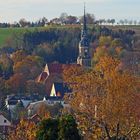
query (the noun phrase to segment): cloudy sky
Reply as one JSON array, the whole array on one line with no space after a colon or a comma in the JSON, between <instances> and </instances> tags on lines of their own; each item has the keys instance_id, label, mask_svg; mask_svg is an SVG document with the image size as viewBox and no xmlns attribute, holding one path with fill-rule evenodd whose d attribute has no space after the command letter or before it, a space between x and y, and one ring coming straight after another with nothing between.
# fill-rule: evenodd
<instances>
[{"instance_id":1,"label":"cloudy sky","mask_svg":"<svg viewBox=\"0 0 140 140\"><path fill-rule=\"evenodd\" d=\"M107 19L109 18L113 18L117 19L117 20L126 18L127 19L136 19L140 21L140 14L139 16L140 10L140 0L5 0L0 0L0 22L10 22L19 21L19 19L24 18L34 21L44 16L50 19L54 17L59 17L62 12L65 12L71 15L81 16L83 13L83 5L84 1L86 2L86 10L88 13L92 13L95 15L96 19L103 18Z\"/></svg>"}]
</instances>

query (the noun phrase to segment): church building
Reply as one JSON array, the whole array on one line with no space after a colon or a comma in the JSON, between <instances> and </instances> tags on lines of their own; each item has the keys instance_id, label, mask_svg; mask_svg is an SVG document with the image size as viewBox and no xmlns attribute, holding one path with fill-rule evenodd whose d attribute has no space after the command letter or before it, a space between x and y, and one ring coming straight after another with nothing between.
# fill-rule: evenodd
<instances>
[{"instance_id":1,"label":"church building","mask_svg":"<svg viewBox=\"0 0 140 140\"><path fill-rule=\"evenodd\" d=\"M81 64L79 65L86 67L91 67L91 61L90 52L89 41L87 35L87 23L86 19L85 6L84 8L84 16L83 27L81 33L81 39L79 43L79 55L77 59L77 64Z\"/></svg>"},{"instance_id":2,"label":"church building","mask_svg":"<svg viewBox=\"0 0 140 140\"><path fill-rule=\"evenodd\" d=\"M62 64L58 63L46 64L44 71L39 75L36 81L39 82L44 83L46 86L46 92L48 97L50 97L52 94L52 90L53 92L56 84L55 83L63 85L65 84L64 81L63 77L64 71L65 69L73 67L79 67L90 68L91 66L90 48L89 42L87 34L87 23L86 19L85 6L84 7L84 18L83 25L81 33L81 39L79 43L79 54L77 59L77 63L75 64Z\"/></svg>"}]
</instances>

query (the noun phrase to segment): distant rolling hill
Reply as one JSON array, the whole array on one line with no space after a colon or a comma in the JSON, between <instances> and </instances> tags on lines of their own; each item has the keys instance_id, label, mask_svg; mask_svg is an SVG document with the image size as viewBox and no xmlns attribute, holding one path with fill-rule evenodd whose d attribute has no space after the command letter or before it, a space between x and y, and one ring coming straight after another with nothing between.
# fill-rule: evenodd
<instances>
[{"instance_id":1,"label":"distant rolling hill","mask_svg":"<svg viewBox=\"0 0 140 140\"><path fill-rule=\"evenodd\" d=\"M61 29L66 28L72 28L79 27L80 29L80 25L61 25L63 26L59 25L50 25L46 27L37 27L21 28L0 28L0 47L5 46L3 45L7 42L11 39L12 39L13 34L19 35L19 34L21 35L27 32L30 32L43 31L47 30L51 28L63 28ZM124 25L120 26L106 26L109 28L115 30L121 29L124 30L133 30L137 33L135 34L140 37L140 26L138 25L134 26L136 25ZM89 26L92 27L94 26Z\"/></svg>"},{"instance_id":2,"label":"distant rolling hill","mask_svg":"<svg viewBox=\"0 0 140 140\"><path fill-rule=\"evenodd\" d=\"M140 37L140 25L118 25L116 26L106 26L109 28L115 30L121 29L124 30L131 30L135 31L136 35Z\"/></svg>"},{"instance_id":3,"label":"distant rolling hill","mask_svg":"<svg viewBox=\"0 0 140 140\"><path fill-rule=\"evenodd\" d=\"M64 29L62 28L70 28L81 27L78 25L70 25L72 26L68 25L63 25L65 26L57 25L50 26L52 25L45 27L35 27L21 28L0 28L0 47L4 46L4 44L10 40L14 34L17 35L21 34L19 35L21 35L27 32L32 32L43 31L47 30L46 31L51 28L53 29L53 28L55 29L56 28L60 29L58 28L62 29L60 28Z\"/></svg>"}]
</instances>

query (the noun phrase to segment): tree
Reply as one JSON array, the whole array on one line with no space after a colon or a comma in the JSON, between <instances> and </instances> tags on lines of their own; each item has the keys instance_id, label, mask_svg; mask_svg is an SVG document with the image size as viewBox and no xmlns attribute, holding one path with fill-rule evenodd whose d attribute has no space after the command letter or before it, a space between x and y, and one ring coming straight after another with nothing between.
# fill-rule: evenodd
<instances>
[{"instance_id":1,"label":"tree","mask_svg":"<svg viewBox=\"0 0 140 140\"><path fill-rule=\"evenodd\" d=\"M111 19L110 21L112 24L112 26L115 22L115 19Z\"/></svg>"},{"instance_id":2,"label":"tree","mask_svg":"<svg viewBox=\"0 0 140 140\"><path fill-rule=\"evenodd\" d=\"M134 25L137 25L137 20L134 20Z\"/></svg>"},{"instance_id":3,"label":"tree","mask_svg":"<svg viewBox=\"0 0 140 140\"><path fill-rule=\"evenodd\" d=\"M103 100L101 109L103 114L101 115L103 120L110 126L110 130L111 128L115 128L115 126L119 125L118 131L124 135L129 134L129 137L133 138L133 136L131 137L130 135L133 134L128 132L130 132L131 129L135 134L135 131L133 131L133 127L135 128L140 125L139 124L138 120L139 112L140 111L138 107L136 106L139 106L139 102L135 99L137 98L139 101L140 96L139 95L139 89L138 91L139 83L139 77L136 77L127 73L127 72L120 73L118 70L118 67L119 61L115 60L111 58L103 58L97 66L98 71L100 68L101 73L103 73L104 77L104 79L106 79L107 84L105 88L107 89L105 97ZM134 111L136 108L136 112ZM112 66L110 65L111 63L112 65ZM137 134L139 133L137 132L136 132Z\"/></svg>"},{"instance_id":4,"label":"tree","mask_svg":"<svg viewBox=\"0 0 140 140\"><path fill-rule=\"evenodd\" d=\"M86 18L87 24L93 24L95 20L95 18L94 14L86 13ZM82 23L84 22L84 16L83 16L79 19L80 23Z\"/></svg>"},{"instance_id":5,"label":"tree","mask_svg":"<svg viewBox=\"0 0 140 140\"><path fill-rule=\"evenodd\" d=\"M102 58L101 58L95 70L88 71L80 75L76 75L66 78L68 83L70 83L70 86L73 90L73 94L69 97L65 97L66 101L70 103L72 111L72 113L75 117L82 134L86 139L95 139L100 138L105 139L105 137L108 137L108 133L104 128L110 132L110 138L117 134L114 130L118 124L119 126L119 132L118 137L122 137L129 133L130 138L130 135L134 132L133 127L135 128L140 127L139 123L138 118L140 111L138 107L139 103L138 101L140 97L139 94L139 77L136 77L125 72L119 70L119 64L120 64L119 60L107 56ZM130 130L133 130L130 134ZM108 126L107 128L106 123Z\"/></svg>"},{"instance_id":6,"label":"tree","mask_svg":"<svg viewBox=\"0 0 140 140\"><path fill-rule=\"evenodd\" d=\"M132 25L133 21L134 20L130 20L129 23L129 25Z\"/></svg>"},{"instance_id":7,"label":"tree","mask_svg":"<svg viewBox=\"0 0 140 140\"><path fill-rule=\"evenodd\" d=\"M124 23L127 25L128 24L128 20L126 19L124 19Z\"/></svg>"},{"instance_id":8,"label":"tree","mask_svg":"<svg viewBox=\"0 0 140 140\"><path fill-rule=\"evenodd\" d=\"M107 22L109 25L111 23L111 19L108 19Z\"/></svg>"},{"instance_id":9,"label":"tree","mask_svg":"<svg viewBox=\"0 0 140 140\"><path fill-rule=\"evenodd\" d=\"M14 64L13 70L14 68L14 73L20 73L24 74L24 76L28 79L33 79L37 77L41 72L43 64L43 61L41 57L37 56L33 55L35 56L28 55L30 56L28 56L21 61L18 62Z\"/></svg>"},{"instance_id":10,"label":"tree","mask_svg":"<svg viewBox=\"0 0 140 140\"><path fill-rule=\"evenodd\" d=\"M124 23L124 20L120 20L119 23L123 25L124 25L125 21Z\"/></svg>"},{"instance_id":11,"label":"tree","mask_svg":"<svg viewBox=\"0 0 140 140\"><path fill-rule=\"evenodd\" d=\"M114 39L113 41L112 39L111 46L112 47L122 47L123 45L122 40L120 39Z\"/></svg>"},{"instance_id":12,"label":"tree","mask_svg":"<svg viewBox=\"0 0 140 140\"><path fill-rule=\"evenodd\" d=\"M29 80L27 81L26 82L26 90L29 95L32 95L38 93L38 87L37 83L33 80Z\"/></svg>"},{"instance_id":13,"label":"tree","mask_svg":"<svg viewBox=\"0 0 140 140\"><path fill-rule=\"evenodd\" d=\"M58 137L58 123L59 123L57 119L45 119L47 120L42 120L39 124L38 130L36 134L36 140L56 140Z\"/></svg>"},{"instance_id":14,"label":"tree","mask_svg":"<svg viewBox=\"0 0 140 140\"><path fill-rule=\"evenodd\" d=\"M110 46L110 45L112 41L112 37L110 36L100 36L99 41L99 46L108 46L106 47Z\"/></svg>"},{"instance_id":15,"label":"tree","mask_svg":"<svg viewBox=\"0 0 140 140\"><path fill-rule=\"evenodd\" d=\"M41 18L38 22L38 26L44 26L48 23L48 19L45 17Z\"/></svg>"},{"instance_id":16,"label":"tree","mask_svg":"<svg viewBox=\"0 0 140 140\"><path fill-rule=\"evenodd\" d=\"M19 25L20 23L21 27L25 27L30 25L30 21L29 23L26 19L23 18L19 20Z\"/></svg>"},{"instance_id":17,"label":"tree","mask_svg":"<svg viewBox=\"0 0 140 140\"><path fill-rule=\"evenodd\" d=\"M55 55L53 49L53 48L50 44L44 43L45 44L40 44L39 47L38 45L34 51L35 54L43 58L44 58L44 60L48 62L48 63L53 61Z\"/></svg>"},{"instance_id":18,"label":"tree","mask_svg":"<svg viewBox=\"0 0 140 140\"><path fill-rule=\"evenodd\" d=\"M22 118L16 128L16 130L13 130L9 135L9 139L12 140L34 140L36 136L37 128L36 124L35 123L28 120L23 119Z\"/></svg>"},{"instance_id":19,"label":"tree","mask_svg":"<svg viewBox=\"0 0 140 140\"><path fill-rule=\"evenodd\" d=\"M99 19L99 24L103 25L101 24L106 23L106 20L104 19Z\"/></svg>"},{"instance_id":20,"label":"tree","mask_svg":"<svg viewBox=\"0 0 140 140\"><path fill-rule=\"evenodd\" d=\"M66 24L76 24L77 22L77 17L73 16L69 15L71 16L68 16L66 20Z\"/></svg>"},{"instance_id":21,"label":"tree","mask_svg":"<svg viewBox=\"0 0 140 140\"><path fill-rule=\"evenodd\" d=\"M50 19L50 24L60 24L61 23L60 18L55 18L51 20Z\"/></svg>"},{"instance_id":22,"label":"tree","mask_svg":"<svg viewBox=\"0 0 140 140\"><path fill-rule=\"evenodd\" d=\"M0 67L2 75L4 79L8 79L12 74L13 72L13 62L10 57L6 54L2 54L0 61Z\"/></svg>"},{"instance_id":23,"label":"tree","mask_svg":"<svg viewBox=\"0 0 140 140\"><path fill-rule=\"evenodd\" d=\"M92 62L93 62L93 66L99 62L100 58L108 55L108 49L105 47L104 46L96 48L96 50L93 57Z\"/></svg>"},{"instance_id":24,"label":"tree","mask_svg":"<svg viewBox=\"0 0 140 140\"><path fill-rule=\"evenodd\" d=\"M15 74L11 77L10 78L7 82L6 80L6 87L7 89L10 93L11 95L11 91L13 93L19 94L23 94L25 90L25 83L26 79L24 74L20 73L16 73L18 74Z\"/></svg>"},{"instance_id":25,"label":"tree","mask_svg":"<svg viewBox=\"0 0 140 140\"><path fill-rule=\"evenodd\" d=\"M64 116L62 118L54 119L49 118L49 119L42 120L39 125L36 137L36 140L80 140L81 138L78 133L77 125L74 118L72 116L68 115Z\"/></svg>"},{"instance_id":26,"label":"tree","mask_svg":"<svg viewBox=\"0 0 140 140\"><path fill-rule=\"evenodd\" d=\"M140 75L139 64L140 56L140 52L138 51L132 51L134 52L130 51L126 51L125 50L124 55L125 56L121 57L121 65L122 69L124 69L130 73L136 76L139 76Z\"/></svg>"},{"instance_id":27,"label":"tree","mask_svg":"<svg viewBox=\"0 0 140 140\"><path fill-rule=\"evenodd\" d=\"M62 119L61 117L59 121L59 125L58 130L59 128L58 136L59 136L58 140L81 140L81 138L79 134L78 133L77 125L74 118L70 115L65 115L67 116L62 116Z\"/></svg>"},{"instance_id":28,"label":"tree","mask_svg":"<svg viewBox=\"0 0 140 140\"><path fill-rule=\"evenodd\" d=\"M0 77L0 98L1 98L5 97L7 93L6 94L6 89L5 84L6 80L4 80L4 79Z\"/></svg>"},{"instance_id":29,"label":"tree","mask_svg":"<svg viewBox=\"0 0 140 140\"><path fill-rule=\"evenodd\" d=\"M19 50L17 51L12 54L12 59L14 63L15 63L19 62L23 60L27 57L27 53L23 50Z\"/></svg>"},{"instance_id":30,"label":"tree","mask_svg":"<svg viewBox=\"0 0 140 140\"><path fill-rule=\"evenodd\" d=\"M68 15L67 13L61 13L60 18L59 18L62 24L65 24L67 19Z\"/></svg>"}]
</instances>

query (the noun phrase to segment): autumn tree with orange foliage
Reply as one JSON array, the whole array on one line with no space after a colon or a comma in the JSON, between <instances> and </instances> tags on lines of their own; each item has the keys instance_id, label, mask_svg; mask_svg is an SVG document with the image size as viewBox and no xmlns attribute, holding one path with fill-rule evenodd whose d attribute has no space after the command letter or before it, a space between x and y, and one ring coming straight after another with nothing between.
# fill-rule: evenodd
<instances>
[{"instance_id":1,"label":"autumn tree with orange foliage","mask_svg":"<svg viewBox=\"0 0 140 140\"><path fill-rule=\"evenodd\" d=\"M19 94L23 93L23 92L25 89L25 84L26 80L25 76L21 73L17 73L15 74L11 77L10 78L10 79L6 81L6 87L9 92L11 91L13 93L17 93L17 94L21 93Z\"/></svg>"},{"instance_id":2,"label":"autumn tree with orange foliage","mask_svg":"<svg viewBox=\"0 0 140 140\"><path fill-rule=\"evenodd\" d=\"M140 103L139 104L140 94L139 88L140 82L140 78L129 74L127 72L119 70L119 61L110 57L106 57L101 59L99 64L96 66L96 70L101 72L104 76L102 77L106 84L104 85L105 89L105 96L102 100L100 109L99 114L99 118L101 118L104 122L104 123L109 125L110 129L110 132L113 136L113 130L115 126L119 126L119 130L121 134L125 136L127 134L128 134L130 139L132 133L128 133L130 132L134 132L133 130L138 127L139 123L139 119L140 111L139 109ZM134 136L133 134L132 139Z\"/></svg>"},{"instance_id":3,"label":"autumn tree with orange foliage","mask_svg":"<svg viewBox=\"0 0 140 140\"><path fill-rule=\"evenodd\" d=\"M9 140L34 140L36 136L37 128L36 124L34 122L27 120L21 119L20 123L17 125L16 130L11 132L9 136Z\"/></svg>"},{"instance_id":4,"label":"autumn tree with orange foliage","mask_svg":"<svg viewBox=\"0 0 140 140\"><path fill-rule=\"evenodd\" d=\"M140 96L139 89L140 81L139 77L136 77L125 72L120 70L119 67L120 62L118 60L111 57L102 57L99 62L94 69L92 69L81 74L75 74L74 70L69 69L69 71L65 71L65 78L67 82L72 87L73 91L72 97L67 96L65 100L70 103L72 111L77 121L80 130L85 139L108 139L110 140L115 139L124 138L128 137L132 139L138 138L139 131L140 127L139 121L140 109L139 111L140 102L139 104ZM71 72L71 76L67 73L70 71Z\"/></svg>"}]
</instances>

